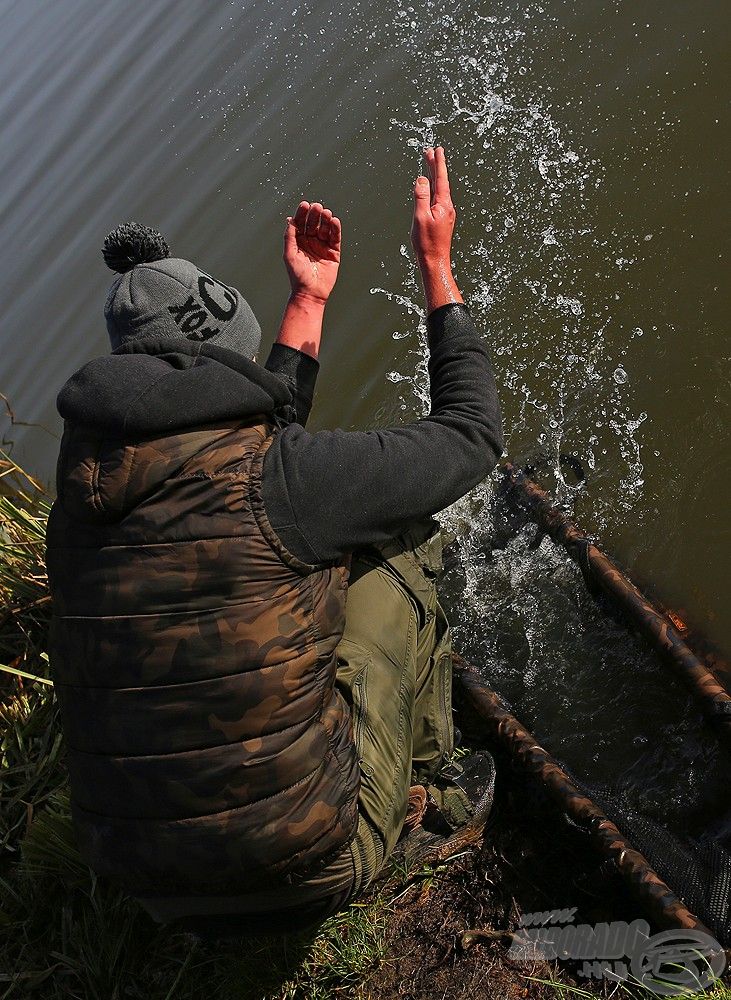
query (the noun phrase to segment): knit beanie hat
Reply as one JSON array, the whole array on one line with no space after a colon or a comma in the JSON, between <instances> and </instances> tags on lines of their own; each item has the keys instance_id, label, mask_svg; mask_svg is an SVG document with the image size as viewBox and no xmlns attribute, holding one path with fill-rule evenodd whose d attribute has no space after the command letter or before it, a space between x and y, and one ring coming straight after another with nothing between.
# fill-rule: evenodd
<instances>
[{"instance_id":1,"label":"knit beanie hat","mask_svg":"<svg viewBox=\"0 0 731 1000\"><path fill-rule=\"evenodd\" d=\"M261 329L248 303L236 289L217 280L187 260L171 257L167 242L159 232L134 222L122 224L106 236L102 253L107 266L120 274L112 284L103 310L113 351L130 340L142 338L185 338L195 341L207 341L235 351L250 359L258 352L261 338Z\"/></svg>"}]
</instances>

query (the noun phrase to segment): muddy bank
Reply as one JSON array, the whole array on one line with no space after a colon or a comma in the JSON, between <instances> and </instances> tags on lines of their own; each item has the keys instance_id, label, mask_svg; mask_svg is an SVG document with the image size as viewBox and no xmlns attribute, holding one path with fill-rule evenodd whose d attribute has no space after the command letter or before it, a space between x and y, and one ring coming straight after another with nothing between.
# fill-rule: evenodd
<instances>
[{"instance_id":1,"label":"muddy bank","mask_svg":"<svg viewBox=\"0 0 731 1000\"><path fill-rule=\"evenodd\" d=\"M511 938L498 932L518 930L525 914L554 910L575 910L574 923L637 919L640 915L614 870L595 854L586 834L564 820L539 790L512 773L506 761L499 761L498 789L492 819L482 843L434 870L414 873L400 885L391 878L394 889L393 911L387 926L387 954L365 986L364 997L443 998L447 1000L557 996L557 982L572 986L603 997L617 984L589 980L580 974L580 964L513 960L509 954Z\"/></svg>"}]
</instances>

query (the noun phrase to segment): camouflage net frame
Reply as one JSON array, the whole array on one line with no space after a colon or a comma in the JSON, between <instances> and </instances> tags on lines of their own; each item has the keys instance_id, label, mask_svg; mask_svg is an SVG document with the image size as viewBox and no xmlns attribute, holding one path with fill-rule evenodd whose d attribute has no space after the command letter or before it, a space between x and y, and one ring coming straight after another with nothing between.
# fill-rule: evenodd
<instances>
[{"instance_id":1,"label":"camouflage net frame","mask_svg":"<svg viewBox=\"0 0 731 1000\"><path fill-rule=\"evenodd\" d=\"M645 856L635 849L618 828L591 798L587 796L558 761L536 742L535 738L511 713L498 694L486 685L476 668L454 653L455 680L460 683L470 704L485 723L489 733L528 774L535 776L574 823L589 834L598 851L612 861L635 898L660 927L694 929L715 936L657 874Z\"/></svg>"},{"instance_id":2,"label":"camouflage net frame","mask_svg":"<svg viewBox=\"0 0 731 1000\"><path fill-rule=\"evenodd\" d=\"M503 469L508 498L521 507L542 531L563 547L580 568L588 588L593 593L600 591L625 615L685 684L724 745L731 748L731 695L722 682L691 649L670 617L650 602L611 558L599 549L597 545L560 510L553 504L549 495L524 473L508 462Z\"/></svg>"}]
</instances>

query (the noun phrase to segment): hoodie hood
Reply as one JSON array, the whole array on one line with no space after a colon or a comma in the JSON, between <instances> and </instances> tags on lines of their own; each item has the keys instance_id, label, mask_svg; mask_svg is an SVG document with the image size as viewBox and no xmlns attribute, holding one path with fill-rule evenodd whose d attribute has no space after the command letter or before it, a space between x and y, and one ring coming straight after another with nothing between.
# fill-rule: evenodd
<instances>
[{"instance_id":1,"label":"hoodie hood","mask_svg":"<svg viewBox=\"0 0 731 1000\"><path fill-rule=\"evenodd\" d=\"M57 410L64 419L64 432L59 455L56 478L57 499L65 514L80 522L107 523L118 519L172 476L214 437L218 437L243 424L268 420L280 427L296 418L290 390L279 377L235 351L207 342L196 343L183 338L178 341L165 338L129 341L108 355L88 361L67 380L57 395Z\"/></svg>"},{"instance_id":2,"label":"hoodie hood","mask_svg":"<svg viewBox=\"0 0 731 1000\"><path fill-rule=\"evenodd\" d=\"M193 342L183 338L158 337L129 341L107 355L91 360L70 376L57 395L57 410L64 419L122 435L141 435L190 428L222 420L240 420L255 414L277 414L287 421L293 417L291 392L282 380L262 366L234 351L209 342Z\"/></svg>"}]
</instances>

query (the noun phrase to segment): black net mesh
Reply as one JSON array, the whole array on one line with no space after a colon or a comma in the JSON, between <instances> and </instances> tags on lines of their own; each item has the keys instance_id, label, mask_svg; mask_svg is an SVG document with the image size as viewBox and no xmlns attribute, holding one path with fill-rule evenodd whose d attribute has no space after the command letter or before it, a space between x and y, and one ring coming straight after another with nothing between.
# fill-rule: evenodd
<instances>
[{"instance_id":1,"label":"black net mesh","mask_svg":"<svg viewBox=\"0 0 731 1000\"><path fill-rule=\"evenodd\" d=\"M719 943L726 947L731 946L731 852L715 840L697 840L674 833L658 822L637 810L630 802L624 792L587 785L572 774L572 780L606 813L636 850L642 853L659 876L697 917L714 933Z\"/></svg>"}]
</instances>

